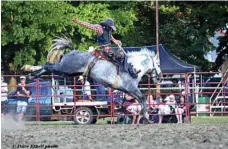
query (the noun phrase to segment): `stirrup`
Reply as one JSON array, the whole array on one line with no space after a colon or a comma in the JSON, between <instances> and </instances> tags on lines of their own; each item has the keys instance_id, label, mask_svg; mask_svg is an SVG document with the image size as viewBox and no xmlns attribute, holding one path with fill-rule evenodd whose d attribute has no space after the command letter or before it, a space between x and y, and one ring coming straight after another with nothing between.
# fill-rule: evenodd
<instances>
[{"instance_id":1,"label":"stirrup","mask_svg":"<svg viewBox=\"0 0 228 149\"><path fill-rule=\"evenodd\" d=\"M136 71L135 69L135 74L138 74L142 71L140 70Z\"/></svg>"},{"instance_id":2,"label":"stirrup","mask_svg":"<svg viewBox=\"0 0 228 149\"><path fill-rule=\"evenodd\" d=\"M80 75L78 81L84 80L84 76Z\"/></svg>"}]
</instances>

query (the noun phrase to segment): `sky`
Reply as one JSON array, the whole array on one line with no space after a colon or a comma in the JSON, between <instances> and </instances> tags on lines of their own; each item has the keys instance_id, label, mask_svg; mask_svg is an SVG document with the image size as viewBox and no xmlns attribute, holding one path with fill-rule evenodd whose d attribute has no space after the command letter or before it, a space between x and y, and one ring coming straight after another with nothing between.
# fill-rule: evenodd
<instances>
[{"instance_id":1,"label":"sky","mask_svg":"<svg viewBox=\"0 0 228 149\"><path fill-rule=\"evenodd\" d=\"M220 37L225 35L223 34L218 31L216 31L214 37L210 37L209 40L213 45L214 45L215 49L209 52L205 55L204 54L204 58L208 60L210 62L215 62L217 56L216 51L217 46L218 48L219 40L218 42L217 37Z\"/></svg>"}]
</instances>

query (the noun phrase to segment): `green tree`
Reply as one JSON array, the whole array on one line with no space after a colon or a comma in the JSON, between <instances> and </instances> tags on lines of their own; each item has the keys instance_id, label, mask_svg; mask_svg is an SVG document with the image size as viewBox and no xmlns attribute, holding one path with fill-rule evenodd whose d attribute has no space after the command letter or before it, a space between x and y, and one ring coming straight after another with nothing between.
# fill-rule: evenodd
<instances>
[{"instance_id":1,"label":"green tree","mask_svg":"<svg viewBox=\"0 0 228 149\"><path fill-rule=\"evenodd\" d=\"M136 18L132 9L121 9L125 7L116 7L110 3L90 2L19 2L8 2L4 1L2 4L2 25L2 57L4 68L10 73L18 73L20 69L19 68L25 64L29 64L33 65L42 64L46 61L46 57L49 49L52 43L52 40L56 35L65 34L72 38L76 49L85 50L90 46L96 44L95 33L85 28L77 26L72 20L75 17L84 21L87 21L91 23L98 23L107 18L114 18L114 19L119 30L116 34L123 36L133 29L133 23Z\"/></svg>"},{"instance_id":2,"label":"green tree","mask_svg":"<svg viewBox=\"0 0 228 149\"><path fill-rule=\"evenodd\" d=\"M228 18L228 4L225 2L173 2L166 2L162 1L164 2L159 2L159 32L160 36L159 40L160 44L162 44L175 55L187 62L194 65L200 66L202 71L208 71L212 69L213 64L204 59L204 55L209 51L214 49L214 48L207 38L213 36L215 30L223 25L227 22ZM137 19L134 25L135 29L127 36L122 39L130 46L136 46L151 45L156 44L156 37L155 2L136 2L132 7L136 11L136 15Z\"/></svg>"},{"instance_id":3,"label":"green tree","mask_svg":"<svg viewBox=\"0 0 228 149\"><path fill-rule=\"evenodd\" d=\"M59 33L63 33L66 32L73 35L74 29L73 24L70 20L75 13L75 8L67 3L63 2L8 2L4 1L6 2L2 2L2 21L2 39L1 43L2 47L2 58L4 65L7 69L16 73L22 65L27 64L39 64L44 62L53 37Z\"/></svg>"},{"instance_id":4,"label":"green tree","mask_svg":"<svg viewBox=\"0 0 228 149\"><path fill-rule=\"evenodd\" d=\"M32 1L28 2L4 1L1 4L2 22L1 35L2 39L1 43L2 49L2 60L4 68L7 73L19 72L19 68L25 64L30 64L35 65L44 63L49 49L52 43L52 39L57 35L63 34L67 35L73 39L74 48L81 50L86 50L91 45L95 46L96 42L95 33L83 27L77 25L71 20L75 17L81 20L96 24L107 18L114 18L118 31L114 33L114 37L121 40L124 46L139 46L152 45L156 43L155 2L98 2L76 1L58 2L54 1L50 2L36 2ZM228 19L228 4L224 2L166 2L159 2L159 13L160 43L165 45L171 52L189 63L201 66L202 70L210 70L212 64L208 62L204 59L203 55L213 48L207 37L212 36L215 30L225 24Z\"/></svg>"},{"instance_id":5,"label":"green tree","mask_svg":"<svg viewBox=\"0 0 228 149\"><path fill-rule=\"evenodd\" d=\"M200 66L202 71L210 71L213 65L204 59L204 55L209 51L215 49L209 41L208 37L212 36L217 28L225 24L228 18L228 7L227 3L223 2L176 2L169 5L161 5L160 9L162 21L161 28L161 43L164 43L165 46L171 50L171 52L178 56L182 59L192 64ZM166 19L163 18L166 17Z\"/></svg>"}]
</instances>

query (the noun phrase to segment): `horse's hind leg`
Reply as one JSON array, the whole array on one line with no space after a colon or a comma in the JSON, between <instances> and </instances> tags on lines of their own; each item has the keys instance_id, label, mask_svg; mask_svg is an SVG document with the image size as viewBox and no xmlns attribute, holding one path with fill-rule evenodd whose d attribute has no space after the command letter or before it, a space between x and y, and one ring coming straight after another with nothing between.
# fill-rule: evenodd
<instances>
[{"instance_id":1,"label":"horse's hind leg","mask_svg":"<svg viewBox=\"0 0 228 149\"><path fill-rule=\"evenodd\" d=\"M40 76L46 72L47 71L43 68L38 72L32 72L34 73L30 74L36 78L40 77Z\"/></svg>"},{"instance_id":2,"label":"horse's hind leg","mask_svg":"<svg viewBox=\"0 0 228 149\"><path fill-rule=\"evenodd\" d=\"M32 75L36 77L39 77L46 72L59 72L60 71L59 66L60 68L59 64L53 64L46 62L46 64L44 64L42 69L38 72L34 72Z\"/></svg>"}]
</instances>

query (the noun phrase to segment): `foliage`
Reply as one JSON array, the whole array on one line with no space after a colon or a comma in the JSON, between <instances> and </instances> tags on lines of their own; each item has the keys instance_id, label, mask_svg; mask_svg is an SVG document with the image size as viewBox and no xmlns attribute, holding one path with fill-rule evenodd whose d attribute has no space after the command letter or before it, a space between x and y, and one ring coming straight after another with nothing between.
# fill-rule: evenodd
<instances>
[{"instance_id":1,"label":"foliage","mask_svg":"<svg viewBox=\"0 0 228 149\"><path fill-rule=\"evenodd\" d=\"M122 10L118 7L113 7L108 3L99 3L95 2L93 3L83 2L79 3L69 2L31 2L12 2L4 1L2 4L2 25L2 53L3 57L2 58L5 69L11 72L19 72L19 68L25 64L32 64L30 65L43 64L46 60L46 56L52 42L53 37L62 33L71 37L76 45L75 48L85 50L90 46L96 44L95 34L91 31L82 27L80 27L73 23L72 19L75 17L84 21L87 21L91 23L97 23L106 18L113 18L116 20L116 24L119 29L118 34L123 36L133 28L133 23L135 16L132 10Z\"/></svg>"},{"instance_id":2,"label":"foliage","mask_svg":"<svg viewBox=\"0 0 228 149\"><path fill-rule=\"evenodd\" d=\"M124 46L141 46L152 45L156 43L155 2L142 1L134 2L99 2L77 1L65 1L67 2L51 1L3 1L1 4L2 21L1 28L2 61L5 73L20 73L20 67L26 64L36 65L44 63L49 49L52 43L52 39L57 35L64 34L73 39L74 49L86 50L90 46L95 46L96 42L95 33L74 23L72 20L75 17L81 20L96 24L107 18L114 18L118 31L114 33L114 37L121 40ZM215 30L226 23L228 14L228 5L224 2L188 2L164 1L159 3L159 15L160 43L165 45L171 52L189 63L201 66L202 70L210 70L212 65L204 59L203 55L214 48L208 41L208 37L212 36Z\"/></svg>"},{"instance_id":3,"label":"foliage","mask_svg":"<svg viewBox=\"0 0 228 149\"><path fill-rule=\"evenodd\" d=\"M75 8L68 4L64 2L32 2L34 1L26 2L22 2L16 1L12 2L4 1L2 4L2 22L2 39L1 43L2 47L3 62L6 67L7 68L12 71L18 71L20 67L24 64L40 64L45 62L45 58L48 50L51 44L51 38L60 33L64 33L64 32L72 34L74 30L72 21L70 21L75 11Z\"/></svg>"},{"instance_id":4,"label":"foliage","mask_svg":"<svg viewBox=\"0 0 228 149\"><path fill-rule=\"evenodd\" d=\"M228 12L228 8L226 3L222 3L198 2L197 3L191 2L179 2L174 5L168 5L161 9L161 16L171 15L171 17L167 17L167 19L161 19L164 21L161 26L161 39L162 43L176 55L189 63L201 66L201 70L206 71L210 71L212 66L208 61L203 58L206 53L214 48L210 42L209 43L208 37L212 36L215 30L227 21ZM218 19L218 13L220 17Z\"/></svg>"}]
</instances>

